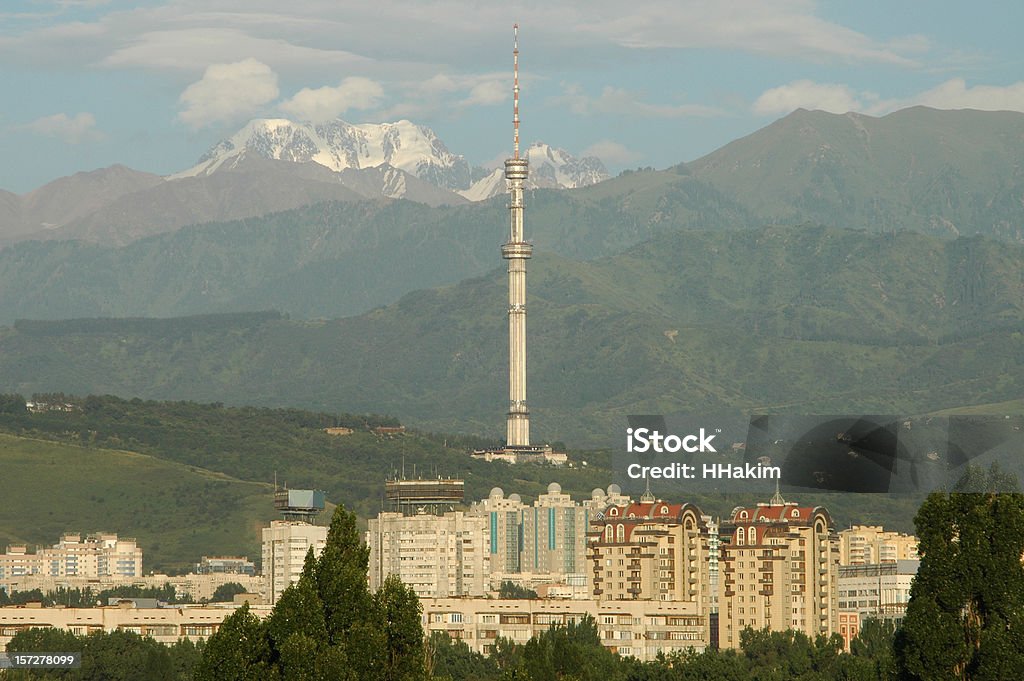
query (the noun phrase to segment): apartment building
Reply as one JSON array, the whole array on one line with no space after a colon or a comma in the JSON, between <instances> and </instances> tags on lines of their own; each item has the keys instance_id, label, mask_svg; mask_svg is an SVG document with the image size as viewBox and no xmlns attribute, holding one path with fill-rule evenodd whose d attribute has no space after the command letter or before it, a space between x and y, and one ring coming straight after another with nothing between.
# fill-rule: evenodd
<instances>
[{"instance_id":1,"label":"apartment building","mask_svg":"<svg viewBox=\"0 0 1024 681\"><path fill-rule=\"evenodd\" d=\"M745 628L778 630L795 629L813 637L838 631L838 591L839 541L828 512L824 507L807 507L786 501L777 493L769 502L750 507L737 507L720 528L719 645L724 648L740 646L740 634Z\"/></svg>"},{"instance_id":2,"label":"apartment building","mask_svg":"<svg viewBox=\"0 0 1024 681\"><path fill-rule=\"evenodd\" d=\"M463 641L474 651L490 655L497 638L506 638L522 644L551 627L580 621L586 616L593 618L603 645L613 652L645 661L655 659L658 655L689 650L703 651L707 646L707 619L693 602L628 600L624 601L558 600L435 599L425 599L421 602L424 632L428 637L432 631L443 631L454 639Z\"/></svg>"},{"instance_id":3,"label":"apartment building","mask_svg":"<svg viewBox=\"0 0 1024 681\"><path fill-rule=\"evenodd\" d=\"M892 531L886 531L883 527L855 525L853 527L839 532L841 565L868 565L918 559L918 540L916 536Z\"/></svg>"},{"instance_id":4,"label":"apartment building","mask_svg":"<svg viewBox=\"0 0 1024 681\"><path fill-rule=\"evenodd\" d=\"M262 551L263 597L265 602L275 604L286 588L299 580L302 572L308 551L312 548L315 556L319 556L326 543L328 527L297 520L276 520L271 522L270 526L262 530Z\"/></svg>"},{"instance_id":5,"label":"apartment building","mask_svg":"<svg viewBox=\"0 0 1024 681\"><path fill-rule=\"evenodd\" d=\"M142 550L134 539L121 538L115 533L97 533L84 536L76 533L65 533L59 542L49 547L40 548L34 553L30 553L25 545L10 545L4 554L0 555L0 588L4 588L5 583L30 576L75 577L96 579L113 576L128 578L142 576Z\"/></svg>"},{"instance_id":6,"label":"apartment building","mask_svg":"<svg viewBox=\"0 0 1024 681\"><path fill-rule=\"evenodd\" d=\"M366 541L369 548L369 587L377 591L389 575L396 575L422 598L435 597L484 596L489 589L491 564L490 535L487 517L471 516L459 510L438 515L423 513L408 516L398 512L384 512L369 520Z\"/></svg>"},{"instance_id":7,"label":"apartment building","mask_svg":"<svg viewBox=\"0 0 1024 681\"><path fill-rule=\"evenodd\" d=\"M711 538L707 519L694 504L672 504L658 500L647 500L625 505L610 505L592 521L588 548L591 565L594 598L599 601L648 600L692 603L697 614L703 615L709 610L712 600L709 560L711 553Z\"/></svg>"}]
</instances>

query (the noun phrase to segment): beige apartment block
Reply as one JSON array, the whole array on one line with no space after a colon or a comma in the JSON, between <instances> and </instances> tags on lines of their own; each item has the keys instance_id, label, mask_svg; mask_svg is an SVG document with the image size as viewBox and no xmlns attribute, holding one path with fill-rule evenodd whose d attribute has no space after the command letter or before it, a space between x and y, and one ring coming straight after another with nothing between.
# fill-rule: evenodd
<instances>
[{"instance_id":1,"label":"beige apartment block","mask_svg":"<svg viewBox=\"0 0 1024 681\"><path fill-rule=\"evenodd\" d=\"M507 638L522 644L553 626L579 622L586 616L593 618L603 645L613 652L645 661L654 659L660 653L667 654L689 650L703 651L707 646L707 618L693 602L627 601L516 600L478 599L423 599L422 604L423 632L443 631L453 638L465 642L473 651L490 655L497 638Z\"/></svg>"},{"instance_id":2,"label":"beige apartment block","mask_svg":"<svg viewBox=\"0 0 1024 681\"><path fill-rule=\"evenodd\" d=\"M271 522L270 526L262 530L262 554L263 588L261 592L264 601L274 605L288 586L298 581L303 569L307 552L312 548L315 556L319 556L326 543L328 528L294 520L276 520Z\"/></svg>"},{"instance_id":3,"label":"beige apartment block","mask_svg":"<svg viewBox=\"0 0 1024 681\"><path fill-rule=\"evenodd\" d=\"M463 512L455 511L439 515L426 514L406 515L396 512L383 512L369 521L366 541L369 548L369 587L377 591L389 575L396 575L406 584L412 587L419 597L484 596L489 588L490 558L488 519L482 516L470 516Z\"/></svg>"},{"instance_id":4,"label":"beige apartment block","mask_svg":"<svg viewBox=\"0 0 1024 681\"><path fill-rule=\"evenodd\" d=\"M224 620L237 609L238 605L180 606L161 608L135 608L126 603L119 606L87 608L0 607L0 650L19 632L31 628L48 628L69 630L78 636L96 632L126 631L150 637L164 644L173 644L183 637L195 641L204 640L216 632ZM253 605L250 609L262 619L271 613L269 606Z\"/></svg>"},{"instance_id":5,"label":"beige apartment block","mask_svg":"<svg viewBox=\"0 0 1024 681\"><path fill-rule=\"evenodd\" d=\"M839 541L827 509L820 507L802 507L785 501L777 493L769 503L736 508L728 521L723 521L720 530L720 560L721 578L719 630L719 645L723 648L739 647L741 632L746 628L779 630L796 629L813 638L820 634L828 635L838 630L838 587Z\"/></svg>"},{"instance_id":6,"label":"beige apartment block","mask_svg":"<svg viewBox=\"0 0 1024 681\"><path fill-rule=\"evenodd\" d=\"M883 527L855 525L851 528L839 532L841 565L867 565L883 563L893 563L903 560L918 560L918 540L916 536L892 531L886 531Z\"/></svg>"},{"instance_id":7,"label":"beige apartment block","mask_svg":"<svg viewBox=\"0 0 1024 681\"><path fill-rule=\"evenodd\" d=\"M56 577L72 577L95 578L111 576L133 577L142 575L142 550L133 539L119 538L116 533L97 533L84 536L76 533L65 533L54 546L40 548L34 553L29 553L24 545L10 545L5 554L0 555L0 584L18 577L33 575L46 575Z\"/></svg>"},{"instance_id":8,"label":"beige apartment block","mask_svg":"<svg viewBox=\"0 0 1024 681\"><path fill-rule=\"evenodd\" d=\"M920 564L920 560L899 560L899 561L868 565L840 566L838 585L839 592L838 603L840 610L857 612L862 619L873 618L901 621L905 615L910 596L910 590Z\"/></svg>"},{"instance_id":9,"label":"beige apartment block","mask_svg":"<svg viewBox=\"0 0 1024 681\"><path fill-rule=\"evenodd\" d=\"M125 586L136 586L146 588L159 588L169 584L174 588L176 597L180 599L186 598L196 602L209 601L218 587L227 583L239 583L247 592L260 593L264 586L263 577L254 575L222 573L206 574L189 573L184 575L151 574L138 577L106 576L97 578L72 576L58 577L38 574L21 576L0 580L0 589L9 592L39 590L44 594L62 589L68 590L88 588L95 593Z\"/></svg>"},{"instance_id":10,"label":"beige apartment block","mask_svg":"<svg viewBox=\"0 0 1024 681\"><path fill-rule=\"evenodd\" d=\"M704 616L712 602L709 562L711 538L706 518L694 504L672 504L658 499L620 506L611 505L591 521L589 548L594 598L599 601L649 600L692 604L695 613Z\"/></svg>"}]
</instances>

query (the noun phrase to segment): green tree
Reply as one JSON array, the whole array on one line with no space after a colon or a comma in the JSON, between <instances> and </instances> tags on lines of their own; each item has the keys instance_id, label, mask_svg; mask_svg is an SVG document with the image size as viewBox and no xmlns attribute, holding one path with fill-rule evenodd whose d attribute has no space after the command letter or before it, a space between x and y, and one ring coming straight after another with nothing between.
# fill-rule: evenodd
<instances>
[{"instance_id":1,"label":"green tree","mask_svg":"<svg viewBox=\"0 0 1024 681\"><path fill-rule=\"evenodd\" d=\"M433 631L426 643L430 668L428 678L436 679L478 681L498 678L498 669L493 657L488 657L474 651L463 641L451 639L447 633L440 631Z\"/></svg>"},{"instance_id":2,"label":"green tree","mask_svg":"<svg viewBox=\"0 0 1024 681\"><path fill-rule=\"evenodd\" d=\"M272 681L280 677L270 663L270 648L266 628L257 616L251 613L247 603L225 619L218 631L208 639L201 660L195 669L194 681Z\"/></svg>"},{"instance_id":3,"label":"green tree","mask_svg":"<svg viewBox=\"0 0 1024 681\"><path fill-rule=\"evenodd\" d=\"M1006 490L1011 480L994 466L988 472L970 469L952 493L931 493L915 517L922 560L911 590L906 616L896 639L896 661L900 679L1017 679L1024 668L1024 570L1020 561L1024 551L1024 496L1018 492L968 491L973 490Z\"/></svg>"},{"instance_id":4,"label":"green tree","mask_svg":"<svg viewBox=\"0 0 1024 681\"><path fill-rule=\"evenodd\" d=\"M375 596L376 604L384 623L386 638L387 657L384 662L384 678L388 681L417 681L425 677L425 658L424 635L421 622L421 610L418 599L412 588L407 586L395 575L389 575Z\"/></svg>"},{"instance_id":5,"label":"green tree","mask_svg":"<svg viewBox=\"0 0 1024 681\"><path fill-rule=\"evenodd\" d=\"M382 656L387 644L382 619L367 583L369 549L362 543L355 516L339 504L333 514L325 546L320 556L310 568L316 587L316 591L322 603L328 644L344 648L349 669L360 680L384 679Z\"/></svg>"},{"instance_id":6,"label":"green tree","mask_svg":"<svg viewBox=\"0 0 1024 681\"><path fill-rule=\"evenodd\" d=\"M245 587L236 582L228 582L218 586L214 592L211 599L212 602L228 602L232 601L235 595L245 593L246 591Z\"/></svg>"},{"instance_id":7,"label":"green tree","mask_svg":"<svg viewBox=\"0 0 1024 681\"><path fill-rule=\"evenodd\" d=\"M519 585L509 580L505 580L500 583L498 599L538 599L538 595L536 591Z\"/></svg>"},{"instance_id":8,"label":"green tree","mask_svg":"<svg viewBox=\"0 0 1024 681\"><path fill-rule=\"evenodd\" d=\"M571 622L563 626L554 626L527 642L523 655L523 662L529 677L535 681L552 681L559 679L586 681L612 681L623 678L624 669L618 656L603 646L600 640L594 618L586 616L578 622Z\"/></svg>"}]
</instances>

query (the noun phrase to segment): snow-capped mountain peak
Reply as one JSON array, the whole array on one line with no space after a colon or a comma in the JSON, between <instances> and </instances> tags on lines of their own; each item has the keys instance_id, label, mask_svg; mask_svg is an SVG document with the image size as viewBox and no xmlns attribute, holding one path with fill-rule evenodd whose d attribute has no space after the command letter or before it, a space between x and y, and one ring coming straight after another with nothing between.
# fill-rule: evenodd
<instances>
[{"instance_id":1,"label":"snow-capped mountain peak","mask_svg":"<svg viewBox=\"0 0 1024 681\"><path fill-rule=\"evenodd\" d=\"M452 154L431 129L405 120L389 123L357 125L338 120L318 124L298 123L285 119L257 119L251 121L235 134L211 148L194 167L170 177L176 179L212 174L226 162L248 151L267 158L297 162L315 162L337 172L350 168L363 169L390 165L444 189L465 189L470 183L470 168L462 156Z\"/></svg>"},{"instance_id":2,"label":"snow-capped mountain peak","mask_svg":"<svg viewBox=\"0 0 1024 681\"><path fill-rule=\"evenodd\" d=\"M529 188L578 188L597 183L609 178L609 174L600 159L593 157L576 158L563 149L556 148L541 142L535 142L527 148L525 155L529 163L529 174L525 186ZM506 192L503 168L498 168L477 181L468 189L456 192L472 201L484 200Z\"/></svg>"}]
</instances>

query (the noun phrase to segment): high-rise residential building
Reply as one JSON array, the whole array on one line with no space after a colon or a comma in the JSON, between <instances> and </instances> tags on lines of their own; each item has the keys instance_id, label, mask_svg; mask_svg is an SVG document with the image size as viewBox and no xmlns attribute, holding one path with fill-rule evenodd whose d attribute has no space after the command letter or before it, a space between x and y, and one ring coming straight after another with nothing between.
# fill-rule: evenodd
<instances>
[{"instance_id":1,"label":"high-rise residential building","mask_svg":"<svg viewBox=\"0 0 1024 681\"><path fill-rule=\"evenodd\" d=\"M370 521L366 537L369 550L369 587L377 591L389 575L395 574L421 597L451 597L484 596L489 588L490 560L488 519L482 516L472 516L460 511L450 511L441 515L422 513L409 515L398 512L383 512Z\"/></svg>"},{"instance_id":2,"label":"high-rise residential building","mask_svg":"<svg viewBox=\"0 0 1024 681\"><path fill-rule=\"evenodd\" d=\"M531 508L525 508L522 512L522 525L523 547L520 565L522 571L537 574L543 573L556 576L556 580L580 586L586 586L588 568L586 555L589 518L589 509L573 502L569 494L563 493L559 484L554 482L549 485L545 494L540 495Z\"/></svg>"},{"instance_id":3,"label":"high-rise residential building","mask_svg":"<svg viewBox=\"0 0 1024 681\"><path fill-rule=\"evenodd\" d=\"M621 505L610 505L592 520L588 548L592 572L593 593L596 600L649 600L693 603L696 613L705 616L713 599L708 568L711 538L706 518L694 504L675 504L655 499Z\"/></svg>"},{"instance_id":4,"label":"high-rise residential building","mask_svg":"<svg viewBox=\"0 0 1024 681\"><path fill-rule=\"evenodd\" d=\"M29 576L100 578L109 576L137 577L142 575L142 550L134 539L121 538L115 533L97 533L85 535L74 533L65 533L57 544L39 549L33 554L28 552L26 545L9 546L7 553L0 555L0 580Z\"/></svg>"},{"instance_id":5,"label":"high-rise residential building","mask_svg":"<svg viewBox=\"0 0 1024 681\"><path fill-rule=\"evenodd\" d=\"M514 493L506 497L502 489L495 487L490 492L488 498L474 504L470 512L471 514L485 517L488 529L491 572L498 580L516 575L521 572L521 557L523 545L522 532L522 515L526 506L519 495Z\"/></svg>"},{"instance_id":6,"label":"high-rise residential building","mask_svg":"<svg viewBox=\"0 0 1024 681\"><path fill-rule=\"evenodd\" d=\"M282 518L271 522L270 526L262 530L262 572L264 580L264 601L274 605L283 592L301 576L308 552L312 548L314 556L318 557L326 544L328 527L313 524L316 517L325 507L325 493L319 490L301 489L275 490L274 503Z\"/></svg>"},{"instance_id":7,"label":"high-rise residential building","mask_svg":"<svg viewBox=\"0 0 1024 681\"><path fill-rule=\"evenodd\" d=\"M283 592L301 576L308 550L312 549L315 556L319 556L326 543L328 528L296 520L276 520L271 522L270 526L262 530L262 571L264 582L264 601L272 604L276 603Z\"/></svg>"},{"instance_id":8,"label":"high-rise residential building","mask_svg":"<svg viewBox=\"0 0 1024 681\"><path fill-rule=\"evenodd\" d=\"M840 565L866 565L882 563L894 563L898 561L919 559L917 536L891 531L886 531L883 527L855 525L853 527L839 532L840 550Z\"/></svg>"},{"instance_id":9,"label":"high-rise residential building","mask_svg":"<svg viewBox=\"0 0 1024 681\"><path fill-rule=\"evenodd\" d=\"M724 648L739 647L741 633L745 628L779 630L796 629L812 637L837 631L839 542L828 511L823 507L807 507L785 501L777 492L770 502L734 509L728 521L723 521L719 530L720 546L719 645Z\"/></svg>"}]
</instances>

